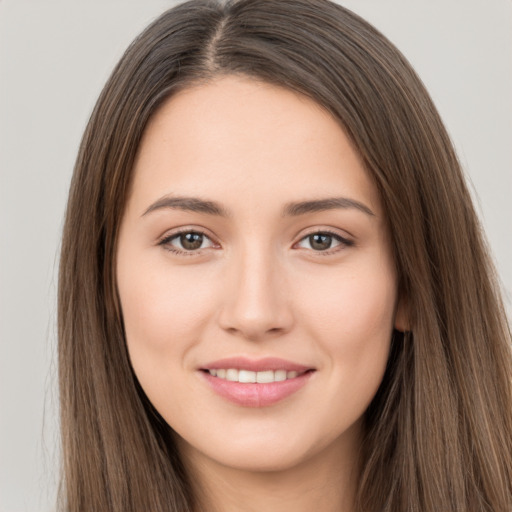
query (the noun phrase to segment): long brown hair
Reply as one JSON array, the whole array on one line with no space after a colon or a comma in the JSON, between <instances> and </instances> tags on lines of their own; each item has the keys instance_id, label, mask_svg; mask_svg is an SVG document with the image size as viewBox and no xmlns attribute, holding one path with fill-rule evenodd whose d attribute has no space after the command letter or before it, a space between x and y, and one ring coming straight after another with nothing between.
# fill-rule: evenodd
<instances>
[{"instance_id":1,"label":"long brown hair","mask_svg":"<svg viewBox=\"0 0 512 512\"><path fill-rule=\"evenodd\" d=\"M166 98L179 89L224 74L242 74L295 90L315 100L337 118L362 157L379 190L390 227L401 293L409 311L410 333L395 333L385 378L366 415L357 507L363 512L449 512L453 511L504 512L512 511L512 443L511 338L494 271L454 149L429 95L404 57L384 36L355 14L327 0L245 0L224 2L192 0L165 12L132 43L110 77L93 112L82 141L71 186L62 245L59 287L59 368L63 454L62 508L71 512L192 511L195 505L189 481L167 426L144 395L132 371L124 339L122 317L117 298L115 276L116 241L137 148L149 119Z\"/></svg>"}]
</instances>

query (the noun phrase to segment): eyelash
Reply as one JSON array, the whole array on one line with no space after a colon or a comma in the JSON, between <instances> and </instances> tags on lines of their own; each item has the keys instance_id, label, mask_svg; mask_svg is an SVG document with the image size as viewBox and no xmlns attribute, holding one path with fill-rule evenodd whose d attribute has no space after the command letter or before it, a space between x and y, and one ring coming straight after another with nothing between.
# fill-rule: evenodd
<instances>
[{"instance_id":1,"label":"eyelash","mask_svg":"<svg viewBox=\"0 0 512 512\"><path fill-rule=\"evenodd\" d=\"M184 234L193 234L200 235L211 241L215 246L215 242L204 231L196 229L182 229L167 236L158 242L158 244L171 253L183 256L194 256L201 253L202 249L193 250L193 251L175 248L169 243ZM311 249L311 251L318 255L327 256L337 252L344 248L351 247L355 245L354 241L347 239L336 233L327 229L328 230L323 230L313 231L303 236L299 241L294 244L294 247L311 236L316 235L326 235L331 237L337 241L340 245L323 251Z\"/></svg>"},{"instance_id":2,"label":"eyelash","mask_svg":"<svg viewBox=\"0 0 512 512\"><path fill-rule=\"evenodd\" d=\"M185 249L179 249L175 248L170 244L173 240L178 238L184 234L195 234L203 236L209 240L215 245L215 244L208 235L204 231L196 229L182 229L174 233L165 237L157 243L161 246L166 250L174 254L182 256L194 256L199 254L202 250L200 249L192 251L188 251Z\"/></svg>"},{"instance_id":3,"label":"eyelash","mask_svg":"<svg viewBox=\"0 0 512 512\"><path fill-rule=\"evenodd\" d=\"M328 256L336 253L345 248L351 247L355 245L354 241L348 239L335 232L328 229L322 229L324 230L313 231L303 236L294 246L299 244L304 240L314 235L326 235L331 237L337 241L341 245L322 251L316 251L312 249L310 250L316 254L314 255L324 256Z\"/></svg>"}]
</instances>

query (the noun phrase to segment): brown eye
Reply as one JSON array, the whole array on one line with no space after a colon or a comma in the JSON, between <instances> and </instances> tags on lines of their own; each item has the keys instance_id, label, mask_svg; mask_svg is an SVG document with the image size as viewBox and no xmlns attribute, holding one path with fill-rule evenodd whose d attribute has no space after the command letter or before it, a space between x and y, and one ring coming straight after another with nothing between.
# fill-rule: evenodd
<instances>
[{"instance_id":1,"label":"brown eye","mask_svg":"<svg viewBox=\"0 0 512 512\"><path fill-rule=\"evenodd\" d=\"M315 232L317 233L312 233L298 242L298 247L305 249L310 249L317 252L325 252L331 249L342 249L345 247L353 246L354 242L334 233L326 232Z\"/></svg>"},{"instance_id":2,"label":"brown eye","mask_svg":"<svg viewBox=\"0 0 512 512\"><path fill-rule=\"evenodd\" d=\"M202 234L193 232L184 233L179 236L180 243L183 248L188 251L192 251L198 249L202 246L204 237Z\"/></svg>"},{"instance_id":3,"label":"brown eye","mask_svg":"<svg viewBox=\"0 0 512 512\"><path fill-rule=\"evenodd\" d=\"M330 249L334 238L330 235L321 233L319 233L308 236L310 245L312 249L320 251Z\"/></svg>"},{"instance_id":4,"label":"brown eye","mask_svg":"<svg viewBox=\"0 0 512 512\"><path fill-rule=\"evenodd\" d=\"M183 254L195 252L199 252L199 250L213 247L215 245L209 237L203 233L195 231L184 231L182 232L171 235L163 239L159 244L169 251L179 254Z\"/></svg>"}]
</instances>

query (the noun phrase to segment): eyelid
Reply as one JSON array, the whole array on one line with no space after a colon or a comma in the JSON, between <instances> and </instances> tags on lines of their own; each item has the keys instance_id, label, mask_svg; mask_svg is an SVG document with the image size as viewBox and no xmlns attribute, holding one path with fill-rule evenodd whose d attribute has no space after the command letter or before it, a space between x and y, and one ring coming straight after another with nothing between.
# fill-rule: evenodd
<instances>
[{"instance_id":1,"label":"eyelid","mask_svg":"<svg viewBox=\"0 0 512 512\"><path fill-rule=\"evenodd\" d=\"M215 239L206 229L194 226L182 226L173 230L167 231L157 240L157 244L170 252L182 255L200 255L205 249L216 248L220 248L220 244ZM317 234L324 234L332 237L340 243L334 247L325 250L303 249L315 254L322 255L330 255L346 248L354 246L355 242L353 239L341 234L333 228L314 227L301 234L300 238L293 244L292 248L297 248L298 244L310 236ZM185 233L196 233L201 235L206 238L211 242L212 246L193 250L180 249L170 245L170 241Z\"/></svg>"},{"instance_id":2,"label":"eyelid","mask_svg":"<svg viewBox=\"0 0 512 512\"><path fill-rule=\"evenodd\" d=\"M300 243L304 240L313 235L318 234L323 234L331 236L339 242L339 245L332 248L327 249L323 251L317 251L313 249L304 249L316 255L328 255L339 252L347 248L355 245L355 241L351 238L348 237L341 234L337 231L332 228L326 228L316 227L312 228L305 233L301 234L300 238L293 245L294 248Z\"/></svg>"},{"instance_id":3,"label":"eyelid","mask_svg":"<svg viewBox=\"0 0 512 512\"><path fill-rule=\"evenodd\" d=\"M186 226L165 232L165 234L158 238L157 245L162 247L172 253L188 256L198 255L202 253L205 249L216 248L220 247L220 245L208 231L203 228L192 226ZM199 234L208 239L213 246L200 249L192 250L180 249L170 245L170 242L184 233L194 233Z\"/></svg>"}]
</instances>

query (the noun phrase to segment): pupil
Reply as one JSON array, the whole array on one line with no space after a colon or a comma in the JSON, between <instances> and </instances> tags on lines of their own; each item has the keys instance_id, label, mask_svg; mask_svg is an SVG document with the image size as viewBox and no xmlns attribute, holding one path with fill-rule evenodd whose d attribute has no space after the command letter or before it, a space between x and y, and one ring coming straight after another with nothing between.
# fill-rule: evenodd
<instances>
[{"instance_id":1,"label":"pupil","mask_svg":"<svg viewBox=\"0 0 512 512\"><path fill-rule=\"evenodd\" d=\"M180 236L180 241L184 249L188 250L192 250L200 248L202 244L203 239L203 235L196 233L185 233Z\"/></svg>"},{"instance_id":2,"label":"pupil","mask_svg":"<svg viewBox=\"0 0 512 512\"><path fill-rule=\"evenodd\" d=\"M329 249L331 245L332 241L332 236L325 234L314 234L309 237L310 241L311 247L316 250L322 250Z\"/></svg>"}]
</instances>

